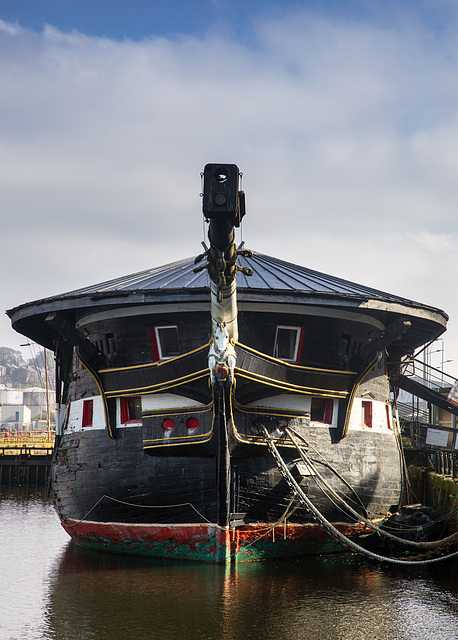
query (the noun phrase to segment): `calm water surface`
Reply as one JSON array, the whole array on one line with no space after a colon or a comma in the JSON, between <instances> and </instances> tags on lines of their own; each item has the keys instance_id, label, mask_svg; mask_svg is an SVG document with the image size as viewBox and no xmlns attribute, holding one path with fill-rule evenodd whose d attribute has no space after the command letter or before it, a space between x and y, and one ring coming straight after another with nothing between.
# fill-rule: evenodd
<instances>
[{"instance_id":1,"label":"calm water surface","mask_svg":"<svg viewBox=\"0 0 458 640\"><path fill-rule=\"evenodd\" d=\"M41 493L27 493L23 488L13 492L4 488L0 495L0 640L157 640L297 640L458 640L458 562L417 569L379 566L352 556L337 556L252 564L229 568L115 556L82 550L72 543L61 527L51 505Z\"/></svg>"}]
</instances>

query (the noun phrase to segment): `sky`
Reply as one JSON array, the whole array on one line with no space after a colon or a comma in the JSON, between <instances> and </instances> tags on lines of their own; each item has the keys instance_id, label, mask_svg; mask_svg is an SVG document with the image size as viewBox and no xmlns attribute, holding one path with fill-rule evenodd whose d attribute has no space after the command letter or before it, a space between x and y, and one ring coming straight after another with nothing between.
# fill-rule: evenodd
<instances>
[{"instance_id":1,"label":"sky","mask_svg":"<svg viewBox=\"0 0 458 640\"><path fill-rule=\"evenodd\" d=\"M458 295L453 285L458 269L458 5L455 0L379 0L268 2L257 0L178 0L168 3L151 0L0 0L0 170L2 303L4 309L198 254L205 234L200 204L200 174L207 162L235 162L242 172L248 210L237 240L244 240L248 248L445 310L450 315L449 328L431 361L458 377ZM17 348L27 340L13 331L7 316L0 314L0 346Z\"/></svg>"}]
</instances>

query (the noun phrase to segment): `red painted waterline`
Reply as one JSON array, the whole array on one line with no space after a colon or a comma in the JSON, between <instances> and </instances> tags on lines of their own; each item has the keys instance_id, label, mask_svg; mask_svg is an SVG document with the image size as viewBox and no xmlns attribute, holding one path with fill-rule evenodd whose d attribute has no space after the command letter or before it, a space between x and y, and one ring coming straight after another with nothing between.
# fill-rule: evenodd
<instances>
[{"instance_id":1,"label":"red painted waterline","mask_svg":"<svg viewBox=\"0 0 458 640\"><path fill-rule=\"evenodd\" d=\"M215 524L175 524L171 525L116 523L105 523L71 520L62 520L62 525L69 535L81 546L101 550L173 559L199 560L214 563L244 562L272 558L312 555L343 550L342 546L335 541L317 524L292 524L271 526L267 524L247 525L236 527L221 527ZM334 526L346 536L353 537L368 534L371 530L363 525L341 523Z\"/></svg>"}]
</instances>

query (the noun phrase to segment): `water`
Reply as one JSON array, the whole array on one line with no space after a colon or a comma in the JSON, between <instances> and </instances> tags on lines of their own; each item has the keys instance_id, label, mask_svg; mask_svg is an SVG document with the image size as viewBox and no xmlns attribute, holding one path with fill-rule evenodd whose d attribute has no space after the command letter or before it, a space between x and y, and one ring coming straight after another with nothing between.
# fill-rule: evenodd
<instances>
[{"instance_id":1,"label":"water","mask_svg":"<svg viewBox=\"0 0 458 640\"><path fill-rule=\"evenodd\" d=\"M248 564L230 568L192 563L160 561L103 554L84 550L71 543L60 525L52 507L42 493L28 493L22 489L12 492L3 488L0 498L0 640L176 640L447 640L456 640L458 636L458 563L438 564L425 568L381 567L352 555Z\"/></svg>"}]
</instances>

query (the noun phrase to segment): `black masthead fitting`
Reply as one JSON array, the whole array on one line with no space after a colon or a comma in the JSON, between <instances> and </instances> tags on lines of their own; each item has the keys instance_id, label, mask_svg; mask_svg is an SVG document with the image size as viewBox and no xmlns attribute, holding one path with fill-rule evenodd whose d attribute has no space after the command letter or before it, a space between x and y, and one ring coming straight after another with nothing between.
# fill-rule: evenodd
<instances>
[{"instance_id":1,"label":"black masthead fitting","mask_svg":"<svg viewBox=\"0 0 458 640\"><path fill-rule=\"evenodd\" d=\"M194 269L195 273L207 268L211 279L218 286L218 301L221 301L223 294L223 287L230 284L234 279L238 268L246 275L252 275L252 270L247 267L237 267L236 262L238 255L251 256L251 252L245 251L237 251L234 243L235 237L234 227L239 227L241 221L245 214L245 201L244 192L239 190L239 181L240 173L238 167L234 164L206 164L203 174L203 199L202 203L203 215L209 223L208 236L210 244L210 249L196 258L196 264L206 257L208 261L206 265Z\"/></svg>"},{"instance_id":2,"label":"black masthead fitting","mask_svg":"<svg viewBox=\"0 0 458 640\"><path fill-rule=\"evenodd\" d=\"M209 220L213 220L228 221L232 226L239 227L245 212L244 192L239 191L239 179L240 173L238 167L234 164L207 164L204 169L203 210L204 217Z\"/></svg>"}]
</instances>

